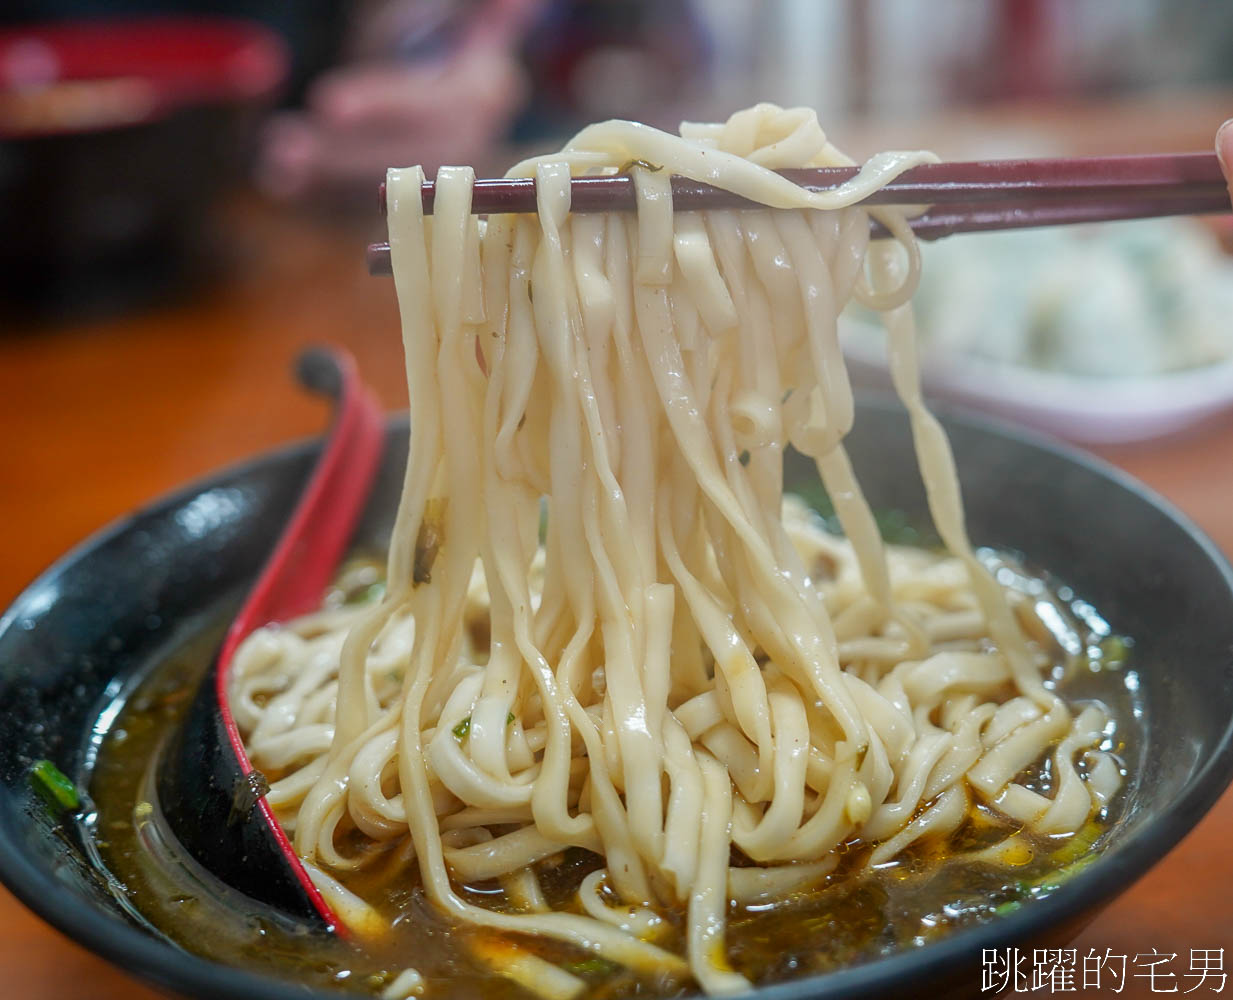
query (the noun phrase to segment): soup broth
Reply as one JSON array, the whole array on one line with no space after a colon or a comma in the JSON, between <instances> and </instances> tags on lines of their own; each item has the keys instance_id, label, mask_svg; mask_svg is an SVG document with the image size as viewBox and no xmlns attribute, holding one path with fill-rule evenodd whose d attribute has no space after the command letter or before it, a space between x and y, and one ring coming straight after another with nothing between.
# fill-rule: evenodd
<instances>
[{"instance_id":1,"label":"soup broth","mask_svg":"<svg viewBox=\"0 0 1233 1000\"><path fill-rule=\"evenodd\" d=\"M409 967L423 976L425 997L449 999L528 996L516 982L501 975L503 945L524 948L585 980L592 998L686 995L697 991L689 979L641 975L562 943L536 938L505 938L489 929L448 923L425 897L414 861L394 845L374 865L335 877L381 912L389 929L380 936L347 940L306 928L213 879L184 854L161 820L152 777L163 742L180 722L222 636L230 606L185 628L165 657L151 664L136 686L104 715L90 783L95 808L86 829L117 889L148 925L174 943L205 958L317 988L379 994ZM1125 792L1125 785L1110 807L1075 835L1051 838L1026 831L985 805L973 805L960 828L949 837L918 842L887 864L867 868L868 846L853 843L841 849L837 869L803 891L728 903L728 954L732 967L758 985L819 974L926 945L956 930L996 918L1052 891L1096 856ZM1052 586L1006 559L985 553L1003 583L1024 594L1048 594L1048 603L1066 614L1072 641L1057 644L1059 690L1073 703L1099 698L1119 721L1101 746L1124 759L1137 708L1125 668L1129 642L1112 635L1094 610L1064 587ZM601 857L573 847L536 866L545 895L554 909L579 909L575 896L582 879L602 865ZM496 909L512 906L496 881L459 887L469 902ZM675 951L685 930L683 914L664 911L657 941ZM1020 780L1046 794L1050 784L1047 756ZM360 574L365 586L342 598L375 600L381 587ZM749 863L733 848L733 867Z\"/></svg>"}]
</instances>

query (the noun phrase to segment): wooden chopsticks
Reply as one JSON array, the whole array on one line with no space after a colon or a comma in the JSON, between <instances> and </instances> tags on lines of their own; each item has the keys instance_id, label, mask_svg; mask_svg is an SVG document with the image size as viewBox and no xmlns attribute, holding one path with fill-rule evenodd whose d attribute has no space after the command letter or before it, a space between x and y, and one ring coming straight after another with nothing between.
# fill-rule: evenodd
<instances>
[{"instance_id":1,"label":"wooden chopsticks","mask_svg":"<svg viewBox=\"0 0 1233 1000\"><path fill-rule=\"evenodd\" d=\"M918 239L931 240L957 233L1230 211L1228 189L1214 152L1132 156L948 162L913 167L865 199L862 204L929 205L929 210L909 222ZM634 184L628 173L598 177L573 178L570 210L577 212L632 210L635 206ZM474 214L525 213L537 209L534 179L477 179L473 191L472 210ZM733 193L682 176L672 176L673 206L680 210L762 207ZM858 167L783 170L780 174L811 191L826 191L854 178ZM368 266L373 275L390 273L388 243L368 247ZM425 213L432 213L435 193L433 181L425 181L422 194ZM888 235L876 221L871 228L875 237ZM385 210L385 184L379 191L381 210Z\"/></svg>"}]
</instances>

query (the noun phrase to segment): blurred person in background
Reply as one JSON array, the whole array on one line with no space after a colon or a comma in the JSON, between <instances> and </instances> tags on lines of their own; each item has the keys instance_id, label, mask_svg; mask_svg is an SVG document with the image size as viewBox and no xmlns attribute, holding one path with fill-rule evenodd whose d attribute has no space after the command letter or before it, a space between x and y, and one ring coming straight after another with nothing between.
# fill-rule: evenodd
<instances>
[{"instance_id":1,"label":"blurred person in background","mask_svg":"<svg viewBox=\"0 0 1233 1000\"><path fill-rule=\"evenodd\" d=\"M346 6L351 27L334 30L330 69L298 66L297 111L279 115L268 130L257 174L263 189L279 197L307 197L326 188L363 191L391 164L468 163L489 174L526 152L551 148L589 122L620 116L674 130L681 118L719 119L760 99L816 107L824 121L900 119L942 109L1010 101L1055 102L1211 85L1233 80L1233 8L1197 0L1127 0L1116 5L1074 5L1065 0L1005 0L985 5L949 0L922 5L910 0L781 0L754 5L742 0L358 0ZM998 149L1016 139L992 136L990 154L1028 152L1042 137L1025 135L1026 149ZM308 48L322 59L324 46L317 42Z\"/></svg>"},{"instance_id":2,"label":"blurred person in background","mask_svg":"<svg viewBox=\"0 0 1233 1000\"><path fill-rule=\"evenodd\" d=\"M431 172L442 163L466 163L490 171L509 158L508 144L535 142L549 148L590 120L621 116L674 126L693 83L704 83L708 45L693 0L294 0L108 0L7 0L0 12L0 26L56 21L139 17L164 14L229 16L256 20L275 30L287 42L292 58L283 109L267 123L257 156L256 179L265 192L279 198L305 198L326 192L370 192L389 165L419 163Z\"/></svg>"},{"instance_id":3,"label":"blurred person in background","mask_svg":"<svg viewBox=\"0 0 1233 1000\"><path fill-rule=\"evenodd\" d=\"M198 13L250 17L276 29L288 43L293 56L285 111L270 122L256 174L263 189L279 197L308 197L324 188L365 189L391 164L470 163L489 172L510 159L509 142L551 147L589 121L625 116L672 128L682 118L712 119L759 100L812 106L832 125L850 117L903 119L943 108L1011 100L1051 101L1227 83L1233 76L1233 6L1190 0L1126 0L1117 4L1073 4L1065 0L1004 0L989 4L944 0L922 5L912 0L780 0L752 5L744 0L293 0L4 0L0 22L163 13Z\"/></svg>"},{"instance_id":4,"label":"blurred person in background","mask_svg":"<svg viewBox=\"0 0 1233 1000\"><path fill-rule=\"evenodd\" d=\"M924 5L908 0L781 0L753 5L743 0L293 0L4 0L0 22L173 13L219 14L252 18L274 28L288 42L293 58L284 111L275 116L264 133L255 174L262 189L276 197L309 199L328 189L367 193L389 164L469 163L489 173L511 160L510 143L549 149L588 121L621 116L673 128L681 118L713 119L758 100L813 106L834 127L848 117L904 119L942 108L1021 99L1055 102L1075 96L1120 94L1226 82L1233 76L1233 8L1194 0L1126 0L1122 3L1074 5L1064 0L1008 0L982 5L946 0Z\"/></svg>"}]
</instances>

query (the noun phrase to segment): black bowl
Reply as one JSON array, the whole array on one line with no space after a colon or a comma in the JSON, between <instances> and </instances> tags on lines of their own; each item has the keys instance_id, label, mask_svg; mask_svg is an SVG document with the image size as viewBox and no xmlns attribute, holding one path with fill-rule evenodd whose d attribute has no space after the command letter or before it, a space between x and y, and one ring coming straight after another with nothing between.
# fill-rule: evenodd
<instances>
[{"instance_id":1,"label":"black bowl","mask_svg":"<svg viewBox=\"0 0 1233 1000\"><path fill-rule=\"evenodd\" d=\"M1102 857L1045 899L1030 902L1016 912L915 950L818 978L765 988L760 1000L977 991L983 950L1070 935L1174 846L1214 802L1233 775L1233 573L1216 548L1177 512L1128 477L1080 453L953 415L945 420L958 459L973 542L1022 551L1034 564L1056 573L1102 612L1116 631L1131 634L1144 709L1142 736L1128 751L1131 776L1121 811ZM30 763L48 757L85 781L98 714L131 675L173 640L179 627L252 579L285 519L320 445L312 441L260 458L176 494L102 532L56 564L27 590L0 621L0 866L0 877L19 898L70 937L150 982L196 997L306 998L305 990L189 955L135 926L105 889L85 856L59 836L29 787ZM855 465L873 505L921 515L925 505L903 413L897 403L863 400L850 442ZM392 427L380 480L360 532L360 544L380 544L389 528L405 456L406 424Z\"/></svg>"}]
</instances>

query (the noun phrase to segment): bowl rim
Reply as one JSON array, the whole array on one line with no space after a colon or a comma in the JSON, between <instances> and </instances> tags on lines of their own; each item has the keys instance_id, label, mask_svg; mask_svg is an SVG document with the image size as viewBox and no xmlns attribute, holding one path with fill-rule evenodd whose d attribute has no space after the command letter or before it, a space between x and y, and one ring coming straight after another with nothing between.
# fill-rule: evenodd
<instances>
[{"instance_id":1,"label":"bowl rim","mask_svg":"<svg viewBox=\"0 0 1233 1000\"><path fill-rule=\"evenodd\" d=\"M942 974L968 959L974 977L981 969L977 961L985 949L1008 947L1004 942L1028 940L1114 899L1150 870L1200 821L1233 780L1233 717L1210 754L1197 769L1170 810L1152 816L1117 845L1115 852L1079 872L1049 895L1002 917L954 932L919 949L904 950L873 961L806 978L760 987L755 993L759 1000L822 1000L890 990L934 973ZM64 889L52 874L28 858L21 843L0 824L0 881L29 909L74 942L142 980L193 998L262 997L271 1000L322 1000L335 995L206 959L100 910ZM1151 488L1103 459L1039 433L948 404L932 407L944 424L1002 438L1061 459L1116 484L1173 521L1219 572L1233 605L1233 564L1193 521ZM205 490L270 463L287 462L321 447L322 436L313 436L262 452L203 475L99 529L65 553L23 589L0 618L0 636L13 628L30 596L100 546L134 527L142 518L160 514ZM857 409L902 410L894 394L860 392ZM390 431L402 430L408 419L404 412L387 419Z\"/></svg>"},{"instance_id":2,"label":"bowl rim","mask_svg":"<svg viewBox=\"0 0 1233 1000\"><path fill-rule=\"evenodd\" d=\"M80 136L158 122L183 109L227 103L263 102L277 94L288 77L292 57L286 40L272 27L251 18L205 13L154 13L105 18L84 17L0 27L0 138L17 141ZM95 95L90 112L68 121L42 112L47 96L62 92Z\"/></svg>"}]
</instances>

